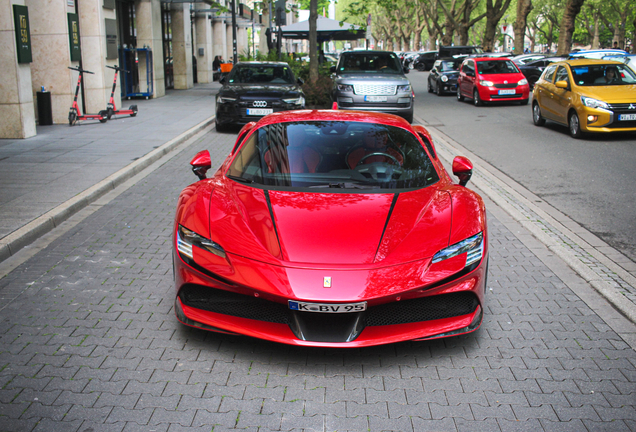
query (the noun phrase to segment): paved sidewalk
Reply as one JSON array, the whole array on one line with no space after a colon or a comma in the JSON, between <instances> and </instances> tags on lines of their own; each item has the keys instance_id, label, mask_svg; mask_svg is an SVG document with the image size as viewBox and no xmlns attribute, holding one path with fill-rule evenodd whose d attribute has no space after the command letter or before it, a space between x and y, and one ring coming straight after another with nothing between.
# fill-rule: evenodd
<instances>
[{"instance_id":1,"label":"paved sidewalk","mask_svg":"<svg viewBox=\"0 0 636 432\"><path fill-rule=\"evenodd\" d=\"M103 124L96 122L84 122L72 127L67 125L37 126L38 136L23 140L0 140L0 250L0 261L4 260L105 192L104 188L83 201L74 203L74 207L64 208L65 203L122 169L129 171L130 164L186 132L201 130L215 113L215 95L220 87L219 83L199 84L188 90L168 90L166 96L158 99L122 101L123 108L136 103L140 109L135 118L126 116ZM46 220L35 221L60 205L61 209ZM132 172L119 176L119 181L125 180Z\"/></svg>"}]
</instances>

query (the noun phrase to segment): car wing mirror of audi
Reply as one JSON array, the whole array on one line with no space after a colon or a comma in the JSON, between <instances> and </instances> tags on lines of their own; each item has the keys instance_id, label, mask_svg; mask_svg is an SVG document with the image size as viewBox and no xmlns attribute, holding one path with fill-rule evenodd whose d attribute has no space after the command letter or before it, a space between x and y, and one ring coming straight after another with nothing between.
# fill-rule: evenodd
<instances>
[{"instance_id":1,"label":"car wing mirror of audi","mask_svg":"<svg viewBox=\"0 0 636 432\"><path fill-rule=\"evenodd\" d=\"M201 180L205 179L207 171L211 168L211 159L210 154L208 150L199 151L191 161L192 170L197 177Z\"/></svg>"},{"instance_id":2,"label":"car wing mirror of audi","mask_svg":"<svg viewBox=\"0 0 636 432\"><path fill-rule=\"evenodd\" d=\"M462 186L466 186L466 185L472 176L473 169L473 165L469 159L462 156L458 156L454 158L452 166L453 174L459 178L459 184Z\"/></svg>"}]
</instances>

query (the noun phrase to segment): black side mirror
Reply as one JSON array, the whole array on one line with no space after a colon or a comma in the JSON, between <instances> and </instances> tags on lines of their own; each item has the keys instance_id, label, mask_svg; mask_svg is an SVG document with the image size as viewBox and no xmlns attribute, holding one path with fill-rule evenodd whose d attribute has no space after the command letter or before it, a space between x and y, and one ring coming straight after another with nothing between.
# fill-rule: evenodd
<instances>
[{"instance_id":1,"label":"black side mirror","mask_svg":"<svg viewBox=\"0 0 636 432\"><path fill-rule=\"evenodd\" d=\"M298 77L297 82L299 85L303 85L304 83L304 79L303 81L300 77L299 79Z\"/></svg>"}]
</instances>

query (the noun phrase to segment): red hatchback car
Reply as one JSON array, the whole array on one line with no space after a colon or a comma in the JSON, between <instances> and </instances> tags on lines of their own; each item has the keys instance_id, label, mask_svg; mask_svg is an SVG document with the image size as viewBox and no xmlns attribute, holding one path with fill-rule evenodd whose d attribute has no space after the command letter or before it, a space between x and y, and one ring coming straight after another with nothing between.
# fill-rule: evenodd
<instances>
[{"instance_id":1,"label":"red hatchback car","mask_svg":"<svg viewBox=\"0 0 636 432\"><path fill-rule=\"evenodd\" d=\"M474 106L480 106L487 102L504 101L516 101L523 105L528 103L530 91L528 81L519 70L513 61L505 58L467 58L462 64L458 80L457 93L457 101L463 101L465 97L473 99Z\"/></svg>"},{"instance_id":2,"label":"red hatchback car","mask_svg":"<svg viewBox=\"0 0 636 432\"><path fill-rule=\"evenodd\" d=\"M240 131L235 147L211 179L205 176L211 165L209 151L200 151L190 164L200 180L185 188L179 197L173 232L173 257L175 277L175 312L179 321L188 326L224 333L244 335L292 345L334 347L357 347L458 335L475 331L482 322L488 258L488 238L485 207L479 195L465 187L473 170L467 158L456 157L452 167L461 184L453 183L435 152L430 135L422 126L413 126L397 116L353 111L301 110L268 115L256 123L249 123Z\"/></svg>"}]
</instances>

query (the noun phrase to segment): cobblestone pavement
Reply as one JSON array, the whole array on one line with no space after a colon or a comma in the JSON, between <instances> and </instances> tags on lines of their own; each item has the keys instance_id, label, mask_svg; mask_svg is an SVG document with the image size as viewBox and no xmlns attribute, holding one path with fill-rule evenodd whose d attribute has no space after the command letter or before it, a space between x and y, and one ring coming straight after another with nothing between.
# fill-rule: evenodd
<instances>
[{"instance_id":1,"label":"cobblestone pavement","mask_svg":"<svg viewBox=\"0 0 636 432\"><path fill-rule=\"evenodd\" d=\"M179 189L195 180L187 164L196 151L207 147L218 165L231 147L235 136L211 133L50 244L47 248L0 280L0 296L9 300L0 306L0 431L105 431L256 430L485 431L621 431L636 430L636 353L491 214L489 220L491 247L489 290L482 329L470 335L448 339L351 350L295 348L252 339L210 333L184 327L174 317L169 235Z\"/></svg>"}]
</instances>

